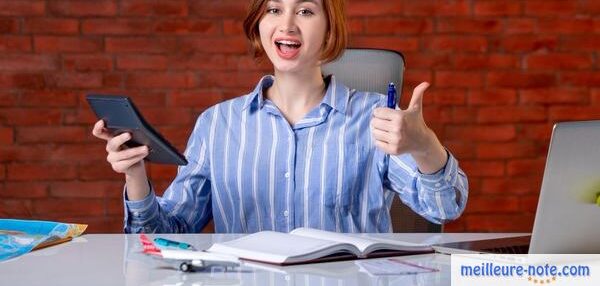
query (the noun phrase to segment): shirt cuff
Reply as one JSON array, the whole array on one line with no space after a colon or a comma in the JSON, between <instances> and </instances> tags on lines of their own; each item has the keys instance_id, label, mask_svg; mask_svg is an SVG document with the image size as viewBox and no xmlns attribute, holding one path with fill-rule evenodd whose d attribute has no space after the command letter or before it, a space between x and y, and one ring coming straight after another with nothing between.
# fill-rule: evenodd
<instances>
[{"instance_id":1,"label":"shirt cuff","mask_svg":"<svg viewBox=\"0 0 600 286\"><path fill-rule=\"evenodd\" d=\"M146 209L148 209L152 204L154 200L155 196L154 190L151 184L150 186L150 190L147 196L140 200L130 201L127 196L127 190L125 186L124 191L124 199L127 209L131 211L131 212L136 211L140 211Z\"/></svg>"},{"instance_id":2,"label":"shirt cuff","mask_svg":"<svg viewBox=\"0 0 600 286\"><path fill-rule=\"evenodd\" d=\"M445 166L436 172L432 174L424 174L418 171L419 176L419 180L421 184L424 188L433 190L438 191L452 186L458 175L457 169L458 163L455 157L447 150L446 150L448 158Z\"/></svg>"},{"instance_id":3,"label":"shirt cuff","mask_svg":"<svg viewBox=\"0 0 600 286\"><path fill-rule=\"evenodd\" d=\"M132 201L128 199L126 185L123 190L124 206L124 231L127 233L150 232L149 229L143 228L148 219L154 215L157 209L157 205L156 196L152 184L149 183L150 190L148 195L141 200Z\"/></svg>"}]
</instances>

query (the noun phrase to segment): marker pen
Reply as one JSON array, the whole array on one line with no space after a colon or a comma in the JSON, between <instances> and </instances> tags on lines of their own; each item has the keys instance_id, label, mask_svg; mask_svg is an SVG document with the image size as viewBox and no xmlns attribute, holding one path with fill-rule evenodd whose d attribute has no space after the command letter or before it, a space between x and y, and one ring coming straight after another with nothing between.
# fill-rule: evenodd
<instances>
[{"instance_id":1,"label":"marker pen","mask_svg":"<svg viewBox=\"0 0 600 286\"><path fill-rule=\"evenodd\" d=\"M396 106L397 94L395 86L393 82L390 82L388 86L387 99L387 107L390 108L395 109Z\"/></svg>"},{"instance_id":2,"label":"marker pen","mask_svg":"<svg viewBox=\"0 0 600 286\"><path fill-rule=\"evenodd\" d=\"M190 250L194 249L192 245L186 243L180 242L175 241L163 238L155 238L154 241L157 244L161 246L168 247L175 247L183 249L190 249Z\"/></svg>"}]
</instances>

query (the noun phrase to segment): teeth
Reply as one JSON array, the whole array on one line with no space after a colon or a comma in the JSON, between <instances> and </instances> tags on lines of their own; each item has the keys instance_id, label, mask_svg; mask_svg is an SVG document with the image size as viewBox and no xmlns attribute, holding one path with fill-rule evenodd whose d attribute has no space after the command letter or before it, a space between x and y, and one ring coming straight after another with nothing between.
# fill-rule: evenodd
<instances>
[{"instance_id":1,"label":"teeth","mask_svg":"<svg viewBox=\"0 0 600 286\"><path fill-rule=\"evenodd\" d=\"M276 43L286 45L291 45L296 46L301 44L298 42L290 41L286 40L282 40L280 41L276 41Z\"/></svg>"}]
</instances>

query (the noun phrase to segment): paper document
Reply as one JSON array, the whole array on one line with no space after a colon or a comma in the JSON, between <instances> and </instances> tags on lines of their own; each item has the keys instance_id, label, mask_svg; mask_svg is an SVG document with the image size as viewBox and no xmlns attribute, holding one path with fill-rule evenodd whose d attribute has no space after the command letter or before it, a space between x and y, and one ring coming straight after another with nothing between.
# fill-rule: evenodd
<instances>
[{"instance_id":1,"label":"paper document","mask_svg":"<svg viewBox=\"0 0 600 286\"><path fill-rule=\"evenodd\" d=\"M391 275L410 275L422 273L438 272L438 269L422 266L415 263L395 258L390 258L388 259L375 259L361 260L355 261L356 265L361 269L359 270L367 273L372 276Z\"/></svg>"},{"instance_id":2,"label":"paper document","mask_svg":"<svg viewBox=\"0 0 600 286\"><path fill-rule=\"evenodd\" d=\"M8 219L0 219L0 261L5 260L19 256L34 250L70 240L74 237L81 235L88 225L63 223L46 221L20 220Z\"/></svg>"}]
</instances>

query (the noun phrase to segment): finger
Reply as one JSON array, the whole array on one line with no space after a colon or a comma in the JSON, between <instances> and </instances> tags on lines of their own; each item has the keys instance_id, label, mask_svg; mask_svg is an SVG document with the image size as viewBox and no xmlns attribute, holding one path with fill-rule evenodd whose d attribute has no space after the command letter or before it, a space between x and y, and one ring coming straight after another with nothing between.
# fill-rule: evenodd
<instances>
[{"instance_id":1,"label":"finger","mask_svg":"<svg viewBox=\"0 0 600 286\"><path fill-rule=\"evenodd\" d=\"M378 148L387 154L393 155L397 155L405 153L407 153L407 149L405 146L401 145L396 145L388 143L384 141L381 141L377 140L374 142L377 148Z\"/></svg>"},{"instance_id":2,"label":"finger","mask_svg":"<svg viewBox=\"0 0 600 286\"><path fill-rule=\"evenodd\" d=\"M146 146L138 146L140 147L131 148L120 151L114 152L110 152L107 156L107 161L111 163L111 164L117 162L124 160L128 160L134 157L141 156L139 155L147 156L149 152L148 151L148 147Z\"/></svg>"},{"instance_id":3,"label":"finger","mask_svg":"<svg viewBox=\"0 0 600 286\"><path fill-rule=\"evenodd\" d=\"M427 82L423 82L417 86L413 91L411 99L408 108L411 109L417 109L421 110L422 109L423 97L425 90L431 85Z\"/></svg>"},{"instance_id":4,"label":"finger","mask_svg":"<svg viewBox=\"0 0 600 286\"><path fill-rule=\"evenodd\" d=\"M386 144L390 143L392 138L391 137L389 133L381 130L373 129L371 131L373 138L377 141L381 141L386 143Z\"/></svg>"},{"instance_id":5,"label":"finger","mask_svg":"<svg viewBox=\"0 0 600 286\"><path fill-rule=\"evenodd\" d=\"M384 141L379 140L375 140L374 142L376 147L385 152L388 153L388 143Z\"/></svg>"},{"instance_id":6,"label":"finger","mask_svg":"<svg viewBox=\"0 0 600 286\"><path fill-rule=\"evenodd\" d=\"M404 144L403 141L405 141L404 137L401 133L397 132L390 132L381 130L373 129L371 131L373 136L376 140L380 140L389 143L387 144L397 145Z\"/></svg>"},{"instance_id":7,"label":"finger","mask_svg":"<svg viewBox=\"0 0 600 286\"><path fill-rule=\"evenodd\" d=\"M93 128L92 133L95 137L105 140L108 140L112 138L112 137L107 131L104 127L104 123L103 120L100 120L96 122Z\"/></svg>"},{"instance_id":8,"label":"finger","mask_svg":"<svg viewBox=\"0 0 600 286\"><path fill-rule=\"evenodd\" d=\"M384 131L388 131L389 127L388 128L390 121L388 120L381 119L379 118L373 117L371 120L370 128Z\"/></svg>"},{"instance_id":9,"label":"finger","mask_svg":"<svg viewBox=\"0 0 600 286\"><path fill-rule=\"evenodd\" d=\"M376 118L384 120L388 120L388 121L396 119L401 113L401 111L388 108L384 108L380 107L379 108L375 108L373 111L373 117Z\"/></svg>"},{"instance_id":10,"label":"finger","mask_svg":"<svg viewBox=\"0 0 600 286\"><path fill-rule=\"evenodd\" d=\"M392 146L388 143L384 141L381 141L377 140L373 143L375 143L375 146L385 153L388 154L394 155L395 152L394 151Z\"/></svg>"},{"instance_id":11,"label":"finger","mask_svg":"<svg viewBox=\"0 0 600 286\"><path fill-rule=\"evenodd\" d=\"M104 121L102 120L98 120L94 125L93 131L97 130L102 130L104 127Z\"/></svg>"},{"instance_id":12,"label":"finger","mask_svg":"<svg viewBox=\"0 0 600 286\"><path fill-rule=\"evenodd\" d=\"M140 155L129 159L120 161L112 164L112 167L114 171L121 173L125 172L125 171L133 165L141 161L145 158L145 155Z\"/></svg>"},{"instance_id":13,"label":"finger","mask_svg":"<svg viewBox=\"0 0 600 286\"><path fill-rule=\"evenodd\" d=\"M372 118L371 121L371 128L376 129L387 132L396 133L400 133L402 129L402 126L401 121L397 121L396 119L392 120L393 121L376 118Z\"/></svg>"},{"instance_id":14,"label":"finger","mask_svg":"<svg viewBox=\"0 0 600 286\"><path fill-rule=\"evenodd\" d=\"M106 150L109 152L114 152L120 150L121 146L122 145L126 142L131 139L131 134L127 132L124 133L119 135L115 137L114 137L107 142Z\"/></svg>"}]
</instances>

